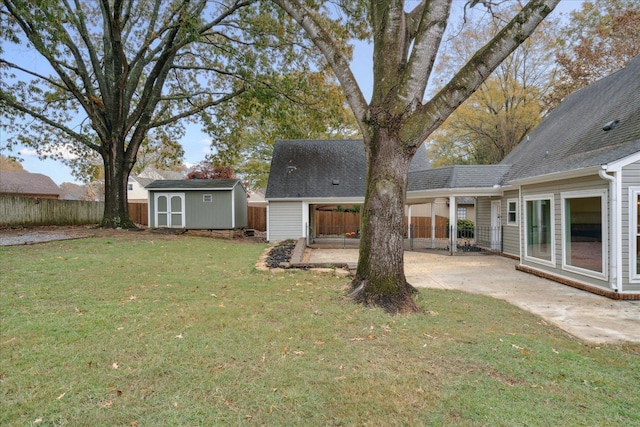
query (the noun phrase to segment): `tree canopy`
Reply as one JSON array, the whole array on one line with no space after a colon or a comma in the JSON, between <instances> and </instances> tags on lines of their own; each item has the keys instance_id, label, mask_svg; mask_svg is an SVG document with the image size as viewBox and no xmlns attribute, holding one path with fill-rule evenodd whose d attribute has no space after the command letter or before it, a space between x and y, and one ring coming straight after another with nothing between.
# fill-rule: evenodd
<instances>
[{"instance_id":1,"label":"tree canopy","mask_svg":"<svg viewBox=\"0 0 640 427\"><path fill-rule=\"evenodd\" d=\"M241 94L259 81L268 80L291 69L308 70L315 65L314 55L305 48L298 34L289 30L289 19L269 3L250 0L225 0L218 2L203 0L101 0L94 2L66 2L4 0L0 12L3 25L0 35L3 46L0 59L0 114L8 117L0 123L12 137L7 143L10 147L19 142L36 149L43 156L61 152L50 147L62 145L79 160L98 155L103 163L105 187L105 205L104 226L134 226L129 218L126 200L126 183L143 143L178 141L183 134L185 121L214 122L213 113L216 107Z\"/></svg>"},{"instance_id":2,"label":"tree canopy","mask_svg":"<svg viewBox=\"0 0 640 427\"><path fill-rule=\"evenodd\" d=\"M555 89L552 100L554 105L558 103L567 95L626 66L633 58L640 54L640 0L596 0L582 3L581 8L571 13L571 17L557 41L557 59L560 70L559 83Z\"/></svg>"},{"instance_id":3,"label":"tree canopy","mask_svg":"<svg viewBox=\"0 0 640 427\"><path fill-rule=\"evenodd\" d=\"M517 48L458 109L449 116L443 124L429 139L427 143L433 167L457 164L497 164L518 144L520 140L540 122L548 110L548 98L556 83L553 45L558 24L557 20L542 22L536 32ZM489 25L476 21L462 24L457 36L452 40L441 58L440 74L452 67L459 66L482 46L483 41L495 36L500 27L494 22ZM513 7L499 13L503 18L515 12Z\"/></svg>"}]
</instances>

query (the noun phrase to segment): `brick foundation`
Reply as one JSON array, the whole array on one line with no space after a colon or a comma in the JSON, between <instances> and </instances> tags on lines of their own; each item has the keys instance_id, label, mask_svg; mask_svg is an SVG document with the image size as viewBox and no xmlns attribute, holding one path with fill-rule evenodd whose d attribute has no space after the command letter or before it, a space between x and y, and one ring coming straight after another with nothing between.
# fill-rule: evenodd
<instances>
[{"instance_id":1,"label":"brick foundation","mask_svg":"<svg viewBox=\"0 0 640 427\"><path fill-rule=\"evenodd\" d=\"M577 281L561 277L529 267L520 265L515 265L517 270L560 283L572 287L616 300L636 300L640 301L640 294L626 294L620 293L590 285L585 284Z\"/></svg>"}]
</instances>

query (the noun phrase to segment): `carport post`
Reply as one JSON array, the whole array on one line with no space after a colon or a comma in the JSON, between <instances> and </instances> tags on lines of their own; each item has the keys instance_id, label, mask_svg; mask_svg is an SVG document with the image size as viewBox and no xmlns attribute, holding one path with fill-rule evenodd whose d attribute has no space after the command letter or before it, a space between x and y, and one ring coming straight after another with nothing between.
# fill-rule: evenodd
<instances>
[{"instance_id":1,"label":"carport post","mask_svg":"<svg viewBox=\"0 0 640 427\"><path fill-rule=\"evenodd\" d=\"M407 214L408 218L407 233L409 240L411 248L412 250L413 248L413 243L412 222L412 205L408 205Z\"/></svg>"},{"instance_id":2,"label":"carport post","mask_svg":"<svg viewBox=\"0 0 640 427\"><path fill-rule=\"evenodd\" d=\"M431 204L431 248L435 250L436 229L436 220L435 205L435 201L432 201Z\"/></svg>"},{"instance_id":3,"label":"carport post","mask_svg":"<svg viewBox=\"0 0 640 427\"><path fill-rule=\"evenodd\" d=\"M450 242L450 252L453 253L457 252L457 219L456 196L449 196L449 208Z\"/></svg>"}]
</instances>

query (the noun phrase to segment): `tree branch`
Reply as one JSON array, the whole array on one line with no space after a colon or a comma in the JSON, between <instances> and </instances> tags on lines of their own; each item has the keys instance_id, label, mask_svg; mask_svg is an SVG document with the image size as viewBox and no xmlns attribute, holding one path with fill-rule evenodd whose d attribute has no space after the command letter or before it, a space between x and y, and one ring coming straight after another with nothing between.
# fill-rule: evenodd
<instances>
[{"instance_id":1,"label":"tree branch","mask_svg":"<svg viewBox=\"0 0 640 427\"><path fill-rule=\"evenodd\" d=\"M419 145L463 102L477 89L500 64L507 57L529 36L549 13L556 7L560 0L530 0L516 16L490 41L472 57L440 91L426 104L420 108L409 119L402 136L403 140L414 141Z\"/></svg>"},{"instance_id":2,"label":"tree branch","mask_svg":"<svg viewBox=\"0 0 640 427\"><path fill-rule=\"evenodd\" d=\"M86 135L80 134L76 132L64 125L51 119L46 115L26 107L20 103L14 101L3 92L0 92L0 100L8 106L28 115L46 124L62 131L74 139L91 149L98 151L101 150L99 146L94 144L88 139Z\"/></svg>"},{"instance_id":3,"label":"tree branch","mask_svg":"<svg viewBox=\"0 0 640 427\"><path fill-rule=\"evenodd\" d=\"M368 137L365 122L366 115L369 107L351 70L349 64L349 60L344 54L338 46L337 42L327 33L311 12L306 9L298 0L271 0L288 13L307 33L313 42L320 50L332 68L342 87L348 102L360 127L366 139Z\"/></svg>"},{"instance_id":4,"label":"tree branch","mask_svg":"<svg viewBox=\"0 0 640 427\"><path fill-rule=\"evenodd\" d=\"M433 0L426 7L422 7L421 18L417 27L411 55L398 92L398 97L402 106L410 105L414 108L421 105L429 78L431 74L434 64L446 27L450 12L452 0ZM411 113L411 109L407 112Z\"/></svg>"}]
</instances>

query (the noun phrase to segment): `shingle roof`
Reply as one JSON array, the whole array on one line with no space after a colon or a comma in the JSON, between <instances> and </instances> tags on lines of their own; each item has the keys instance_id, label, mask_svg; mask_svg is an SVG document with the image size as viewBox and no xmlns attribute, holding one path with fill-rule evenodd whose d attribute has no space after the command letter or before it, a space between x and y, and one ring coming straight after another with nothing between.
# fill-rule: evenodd
<instances>
[{"instance_id":1,"label":"shingle roof","mask_svg":"<svg viewBox=\"0 0 640 427\"><path fill-rule=\"evenodd\" d=\"M436 189L485 188L503 184L505 176L510 170L511 165L458 165L422 171L415 171L409 173L408 191L432 190Z\"/></svg>"},{"instance_id":2,"label":"shingle roof","mask_svg":"<svg viewBox=\"0 0 640 427\"><path fill-rule=\"evenodd\" d=\"M194 179L192 180L157 180L146 186L145 188L149 190L166 189L164 190L173 189L198 190L203 189L218 190L231 189L240 182L238 179L215 179L211 180L203 179Z\"/></svg>"},{"instance_id":3,"label":"shingle roof","mask_svg":"<svg viewBox=\"0 0 640 427\"><path fill-rule=\"evenodd\" d=\"M61 195L60 189L50 177L42 174L17 171L0 171L0 193L26 194L41 195Z\"/></svg>"},{"instance_id":4,"label":"shingle roof","mask_svg":"<svg viewBox=\"0 0 640 427\"><path fill-rule=\"evenodd\" d=\"M366 179L366 162L364 144L363 140L288 140L276 142L274 146L269 178L265 195L266 199L309 197L307 198L334 197L363 197L365 193ZM419 149L412 162L410 170L419 170L429 167L429 162L424 149Z\"/></svg>"},{"instance_id":5,"label":"shingle roof","mask_svg":"<svg viewBox=\"0 0 640 427\"><path fill-rule=\"evenodd\" d=\"M151 178L147 178L136 176L131 176L130 175L129 180L138 182L142 187L145 187L155 181L155 180Z\"/></svg>"},{"instance_id":6,"label":"shingle roof","mask_svg":"<svg viewBox=\"0 0 640 427\"><path fill-rule=\"evenodd\" d=\"M508 175L507 180L519 179L601 165L620 159L640 151L640 55L629 63L627 67L573 93L563 100L501 163L514 165ZM610 131L602 130L605 125L617 120L618 122Z\"/></svg>"}]
</instances>

